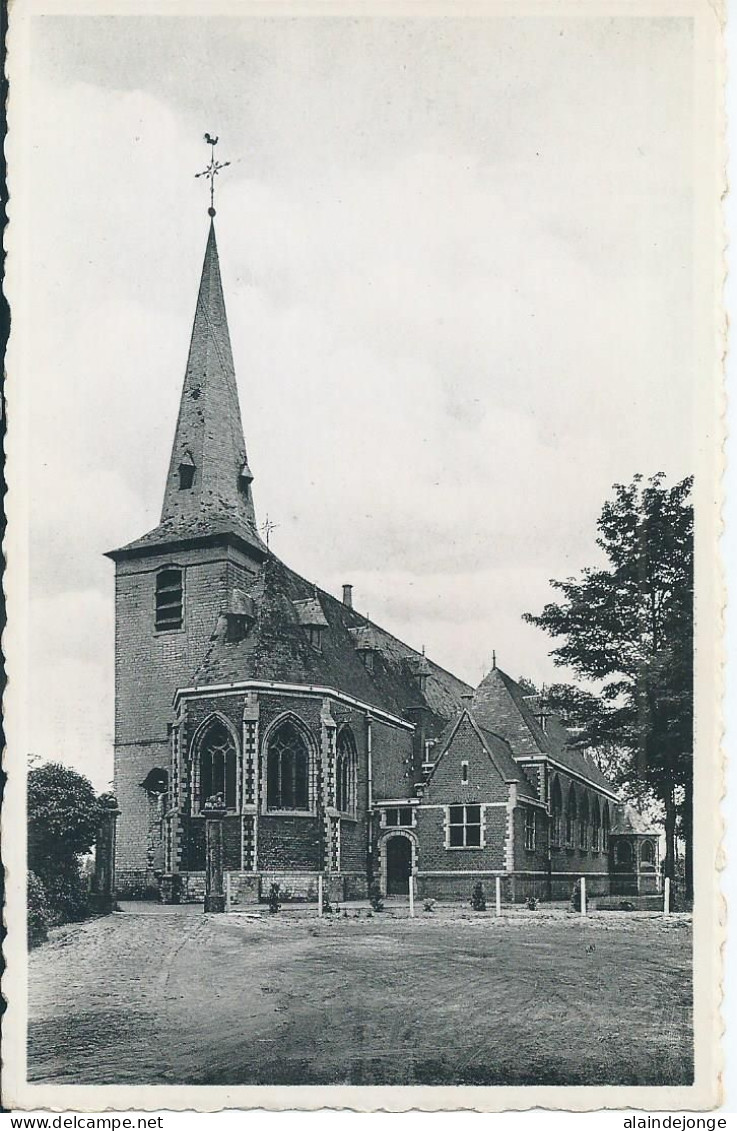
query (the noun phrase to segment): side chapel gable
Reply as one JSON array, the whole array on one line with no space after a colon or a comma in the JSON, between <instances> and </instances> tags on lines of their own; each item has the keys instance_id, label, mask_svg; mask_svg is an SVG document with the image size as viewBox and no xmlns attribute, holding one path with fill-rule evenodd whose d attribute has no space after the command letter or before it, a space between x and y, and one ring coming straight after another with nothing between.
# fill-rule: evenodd
<instances>
[{"instance_id":1,"label":"side chapel gable","mask_svg":"<svg viewBox=\"0 0 737 1131\"><path fill-rule=\"evenodd\" d=\"M468 711L464 711L453 725L446 738L441 739L441 751L425 787L424 803L463 802L476 803L507 800L510 782L521 777L518 773L511 775L487 742Z\"/></svg>"}]
</instances>

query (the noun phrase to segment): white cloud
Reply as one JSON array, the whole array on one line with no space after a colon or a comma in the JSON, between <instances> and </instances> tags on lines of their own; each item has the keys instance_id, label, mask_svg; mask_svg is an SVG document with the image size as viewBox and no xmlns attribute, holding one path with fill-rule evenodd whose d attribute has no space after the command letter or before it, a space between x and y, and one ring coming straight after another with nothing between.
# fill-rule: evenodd
<instances>
[{"instance_id":1,"label":"white cloud","mask_svg":"<svg viewBox=\"0 0 737 1131\"><path fill-rule=\"evenodd\" d=\"M353 580L359 607L473 682L495 649L509 672L550 679L549 643L519 617L546 601L548 578L573 573L594 557L594 520L613 482L662 469L678 477L692 468L690 28L687 21L654 21L637 20L282 21L63 19L38 24L25 158L35 186L13 202L27 245L25 286L32 299L28 344L33 603L32 668L46 694L34 722L34 744L105 776L112 706L112 566L100 555L153 527L158 519L206 232L206 190L193 175L207 160L202 131L221 132L219 156L233 161L218 187L218 238L257 507L279 524L271 544L290 565L334 590Z\"/></svg>"}]
</instances>

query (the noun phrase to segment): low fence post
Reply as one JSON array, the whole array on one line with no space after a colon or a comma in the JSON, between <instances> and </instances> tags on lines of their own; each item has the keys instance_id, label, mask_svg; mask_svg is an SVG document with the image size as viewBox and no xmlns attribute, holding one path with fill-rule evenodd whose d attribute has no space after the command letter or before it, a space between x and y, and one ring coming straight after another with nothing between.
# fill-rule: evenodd
<instances>
[{"instance_id":1,"label":"low fence post","mask_svg":"<svg viewBox=\"0 0 737 1131\"><path fill-rule=\"evenodd\" d=\"M663 912L667 917L670 913L671 909L670 897L671 883L670 877L665 877L664 884L664 895Z\"/></svg>"},{"instance_id":2,"label":"low fence post","mask_svg":"<svg viewBox=\"0 0 737 1131\"><path fill-rule=\"evenodd\" d=\"M229 871L225 873L225 909L226 913L229 913L231 909L231 872Z\"/></svg>"},{"instance_id":3,"label":"low fence post","mask_svg":"<svg viewBox=\"0 0 737 1131\"><path fill-rule=\"evenodd\" d=\"M581 914L585 916L587 913L587 905L586 882L585 877L581 877L580 884L580 908Z\"/></svg>"},{"instance_id":4,"label":"low fence post","mask_svg":"<svg viewBox=\"0 0 737 1131\"><path fill-rule=\"evenodd\" d=\"M501 916L501 877L497 876L495 879L495 893L496 915Z\"/></svg>"},{"instance_id":5,"label":"low fence post","mask_svg":"<svg viewBox=\"0 0 737 1131\"><path fill-rule=\"evenodd\" d=\"M323 891L323 876L321 872L318 876L318 916L323 917L323 906L324 902Z\"/></svg>"},{"instance_id":6,"label":"low fence post","mask_svg":"<svg viewBox=\"0 0 737 1131\"><path fill-rule=\"evenodd\" d=\"M413 918L415 913L414 908L414 887L415 879L414 874L411 873L409 877L409 915Z\"/></svg>"}]
</instances>

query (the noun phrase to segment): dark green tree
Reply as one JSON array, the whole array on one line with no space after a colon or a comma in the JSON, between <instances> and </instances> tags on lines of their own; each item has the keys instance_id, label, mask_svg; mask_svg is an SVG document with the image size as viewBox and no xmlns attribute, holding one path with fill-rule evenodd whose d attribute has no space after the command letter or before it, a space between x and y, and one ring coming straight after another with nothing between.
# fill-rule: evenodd
<instances>
[{"instance_id":1,"label":"dark green tree","mask_svg":"<svg viewBox=\"0 0 737 1131\"><path fill-rule=\"evenodd\" d=\"M57 763L49 763L29 769L27 784L28 846L28 869L42 881L50 908L60 919L82 918L87 910L87 900L80 874L80 856L91 849L94 842L99 816L99 804L93 787L88 779L74 770Z\"/></svg>"},{"instance_id":2,"label":"dark green tree","mask_svg":"<svg viewBox=\"0 0 737 1131\"><path fill-rule=\"evenodd\" d=\"M606 561L601 567L585 569L579 578L550 582L563 599L545 606L541 613L524 617L561 642L551 653L556 663L572 669L579 677L595 681L602 691L587 703L583 692L571 707L584 718L589 707L588 726L594 747L608 742L619 751L618 776L649 790L662 803L665 815L666 852L664 865L666 874L675 879L675 843L678 830L685 843L686 896L692 897L693 595L693 510L690 500L692 477L668 487L661 473L646 481L638 474L630 485L614 485L614 497L605 504L597 524L597 541Z\"/></svg>"}]
</instances>

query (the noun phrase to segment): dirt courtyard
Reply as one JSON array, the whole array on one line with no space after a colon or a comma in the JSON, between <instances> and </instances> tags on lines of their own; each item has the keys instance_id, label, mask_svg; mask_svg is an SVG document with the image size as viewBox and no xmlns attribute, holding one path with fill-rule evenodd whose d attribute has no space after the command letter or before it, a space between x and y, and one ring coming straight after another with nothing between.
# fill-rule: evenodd
<instances>
[{"instance_id":1,"label":"dirt courtyard","mask_svg":"<svg viewBox=\"0 0 737 1131\"><path fill-rule=\"evenodd\" d=\"M129 905L127 911L58 930L30 956L28 1081L88 1084L229 1084L480 1085L585 1084L672 1085L692 1082L691 928L687 918L600 913L590 916L518 912L502 917L443 907L410 920L402 907L369 917L366 911L320 920L308 911L284 911L275 916L205 916L200 908L145 909Z\"/></svg>"}]
</instances>

